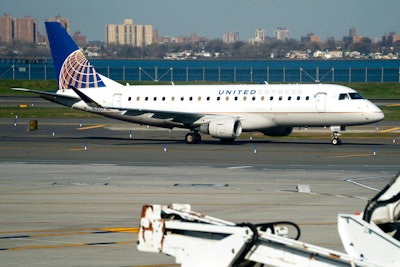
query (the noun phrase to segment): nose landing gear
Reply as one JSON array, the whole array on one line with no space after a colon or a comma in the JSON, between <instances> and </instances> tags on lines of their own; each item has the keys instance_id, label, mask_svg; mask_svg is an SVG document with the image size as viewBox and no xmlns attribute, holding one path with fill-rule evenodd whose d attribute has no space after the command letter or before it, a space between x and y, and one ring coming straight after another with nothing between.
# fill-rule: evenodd
<instances>
[{"instance_id":1,"label":"nose landing gear","mask_svg":"<svg viewBox=\"0 0 400 267\"><path fill-rule=\"evenodd\" d=\"M345 131L345 127L341 126L331 126L330 128L332 133L332 137L331 142L332 145L341 145L342 141L339 137L341 134L338 132L341 130Z\"/></svg>"}]
</instances>

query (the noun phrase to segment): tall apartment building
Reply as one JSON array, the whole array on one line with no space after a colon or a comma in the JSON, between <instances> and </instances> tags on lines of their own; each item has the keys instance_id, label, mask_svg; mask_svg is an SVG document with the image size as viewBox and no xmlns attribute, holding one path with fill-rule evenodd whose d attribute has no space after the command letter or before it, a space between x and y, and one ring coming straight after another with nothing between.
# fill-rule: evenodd
<instances>
[{"instance_id":1,"label":"tall apartment building","mask_svg":"<svg viewBox=\"0 0 400 267\"><path fill-rule=\"evenodd\" d=\"M255 31L255 40L253 40L257 43L264 43L266 40L266 30L261 28L260 28Z\"/></svg>"},{"instance_id":2,"label":"tall apartment building","mask_svg":"<svg viewBox=\"0 0 400 267\"><path fill-rule=\"evenodd\" d=\"M383 36L382 41L387 42L389 44L395 44L396 42L400 42L400 34L396 34L395 32L390 32L389 35L387 35Z\"/></svg>"},{"instance_id":3,"label":"tall apartment building","mask_svg":"<svg viewBox=\"0 0 400 267\"><path fill-rule=\"evenodd\" d=\"M234 43L239 41L239 33L237 32L229 32L231 33L227 33L223 35L222 41L225 43Z\"/></svg>"},{"instance_id":4,"label":"tall apartment building","mask_svg":"<svg viewBox=\"0 0 400 267\"><path fill-rule=\"evenodd\" d=\"M153 30L152 25L135 25L132 19L124 19L124 24L108 24L106 27L106 34L107 44L122 45L128 45L137 47L141 47L146 46L152 44L153 40Z\"/></svg>"},{"instance_id":5,"label":"tall apartment building","mask_svg":"<svg viewBox=\"0 0 400 267\"><path fill-rule=\"evenodd\" d=\"M37 43L38 33L38 20L27 16L23 18L15 18L5 13L0 19L0 42L9 43L16 41L21 41L26 42Z\"/></svg>"},{"instance_id":6,"label":"tall apartment building","mask_svg":"<svg viewBox=\"0 0 400 267\"><path fill-rule=\"evenodd\" d=\"M70 20L66 18L63 18L59 15L58 15L54 18L48 18L44 21L49 22L59 22L66 30L70 35Z\"/></svg>"},{"instance_id":7,"label":"tall apartment building","mask_svg":"<svg viewBox=\"0 0 400 267\"><path fill-rule=\"evenodd\" d=\"M289 40L289 30L285 28L278 27L275 31L274 29L274 35L277 40Z\"/></svg>"}]
</instances>

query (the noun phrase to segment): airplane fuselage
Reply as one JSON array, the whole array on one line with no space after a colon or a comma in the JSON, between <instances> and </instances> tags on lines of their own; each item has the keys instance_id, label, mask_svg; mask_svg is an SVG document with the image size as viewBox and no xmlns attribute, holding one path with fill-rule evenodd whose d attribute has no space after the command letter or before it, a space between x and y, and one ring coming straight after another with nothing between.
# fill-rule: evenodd
<instances>
[{"instance_id":1,"label":"airplane fuselage","mask_svg":"<svg viewBox=\"0 0 400 267\"><path fill-rule=\"evenodd\" d=\"M104 107L122 110L137 110L137 114L117 116L121 119L133 122L164 127L174 127L193 128L219 116L226 116L238 118L241 122L243 131L255 131L277 126L295 127L308 126L327 126L336 125L340 126L368 124L381 120L383 116L381 110L368 100L360 97L355 90L340 85L322 84L289 84L281 85L255 84L253 85L182 85L160 86L121 86L113 89L101 90L84 89L85 94ZM186 123L178 123L169 117L168 113L178 114L187 112L202 115L200 119L188 118ZM101 108L91 108L83 101L73 107L97 113L108 112ZM164 111L165 116L154 115L153 110ZM356 94L357 98L351 98L350 94ZM345 97L339 97L346 93ZM110 114L116 113L110 110Z\"/></svg>"}]
</instances>

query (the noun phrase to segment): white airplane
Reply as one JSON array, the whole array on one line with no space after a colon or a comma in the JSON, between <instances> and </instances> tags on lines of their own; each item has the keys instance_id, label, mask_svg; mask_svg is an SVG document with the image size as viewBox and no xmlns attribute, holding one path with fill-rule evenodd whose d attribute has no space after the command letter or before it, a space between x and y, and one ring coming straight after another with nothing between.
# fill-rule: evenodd
<instances>
[{"instance_id":1,"label":"white airplane","mask_svg":"<svg viewBox=\"0 0 400 267\"><path fill-rule=\"evenodd\" d=\"M54 63L58 77L59 88L55 93L21 88L12 88L16 90L33 92L50 101L74 108L129 122L172 129L176 127L188 129L185 139L187 143L193 144L201 141L200 133L208 134L225 142L232 142L244 132L258 131L270 136L286 136L291 134L293 127L330 127L333 134L331 142L335 145L340 144L339 131L344 130L346 126L368 124L380 121L384 118L383 112L371 102L352 89L344 86L331 84L287 84L271 85L267 84L229 85L163 85L125 86L97 73L93 67L62 26L56 22L45 22Z\"/></svg>"}]
</instances>

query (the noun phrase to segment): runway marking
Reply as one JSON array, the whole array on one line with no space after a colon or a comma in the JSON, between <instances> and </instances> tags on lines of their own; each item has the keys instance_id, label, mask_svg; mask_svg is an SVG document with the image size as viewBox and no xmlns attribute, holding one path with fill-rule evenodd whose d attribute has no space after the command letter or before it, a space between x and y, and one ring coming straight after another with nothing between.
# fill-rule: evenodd
<instances>
[{"instance_id":1,"label":"runway marking","mask_svg":"<svg viewBox=\"0 0 400 267\"><path fill-rule=\"evenodd\" d=\"M97 234L120 233L138 233L140 228L134 227L135 228L127 227L114 227L110 228L87 229L58 230L52 230L48 231L44 230L36 231L25 231L21 230L16 232L1 232L2 234L11 233L24 233L28 232L35 233L37 234L23 235L1 236L0 235L0 239L7 239L30 238L42 237L59 236L65 236L84 235Z\"/></svg>"},{"instance_id":2,"label":"runway marking","mask_svg":"<svg viewBox=\"0 0 400 267\"><path fill-rule=\"evenodd\" d=\"M95 125L84 127L77 128L77 130L86 130L98 128L102 128L108 126L107 124L98 124L100 125Z\"/></svg>"},{"instance_id":3,"label":"runway marking","mask_svg":"<svg viewBox=\"0 0 400 267\"><path fill-rule=\"evenodd\" d=\"M362 154L357 154L345 155L335 156L323 157L328 159L337 158L341 158L356 157L364 157L371 156L371 154L367 153L369 154L365 154L366 153Z\"/></svg>"},{"instance_id":4,"label":"runway marking","mask_svg":"<svg viewBox=\"0 0 400 267\"><path fill-rule=\"evenodd\" d=\"M116 233L114 232L123 233L139 233L139 228L113 227L108 228L88 229L85 228L69 230L49 230L25 231L9 232L10 233L24 233L29 232L37 234L27 234L7 236L0 236L0 239L18 239L22 240L27 239L31 239L43 237L52 237L84 235L93 234L97 234ZM40 249L48 249L70 247L94 246L99 245L123 245L137 242L134 240L129 241L114 241L106 242L84 243L68 243L52 245L42 245L26 246L6 248L0 248L0 250L17 250ZM3 234L8 232L2 232Z\"/></svg>"},{"instance_id":5,"label":"runway marking","mask_svg":"<svg viewBox=\"0 0 400 267\"><path fill-rule=\"evenodd\" d=\"M160 267L175 266L182 266L179 264L158 264L154 265L140 265L130 266L133 267Z\"/></svg>"},{"instance_id":6,"label":"runway marking","mask_svg":"<svg viewBox=\"0 0 400 267\"><path fill-rule=\"evenodd\" d=\"M245 169L252 168L252 166L235 166L231 167L226 168L232 170L239 169Z\"/></svg>"},{"instance_id":7,"label":"runway marking","mask_svg":"<svg viewBox=\"0 0 400 267\"><path fill-rule=\"evenodd\" d=\"M12 250L14 251L19 250L40 249L53 249L57 248L74 247L94 246L99 245L122 245L136 243L136 242L137 241L133 240L131 241L127 241L107 242L85 243L69 243L65 244L49 245L26 246L7 248L0 248L0 251L8 250Z\"/></svg>"},{"instance_id":8,"label":"runway marking","mask_svg":"<svg viewBox=\"0 0 400 267\"><path fill-rule=\"evenodd\" d=\"M350 179L349 179L347 180L346 181L362 187L372 190L380 192L382 190L374 188L363 184Z\"/></svg>"},{"instance_id":9,"label":"runway marking","mask_svg":"<svg viewBox=\"0 0 400 267\"><path fill-rule=\"evenodd\" d=\"M384 130L378 132L382 133L387 133L392 132L398 130L400 130L400 127L394 127L392 128L391 128Z\"/></svg>"}]
</instances>

